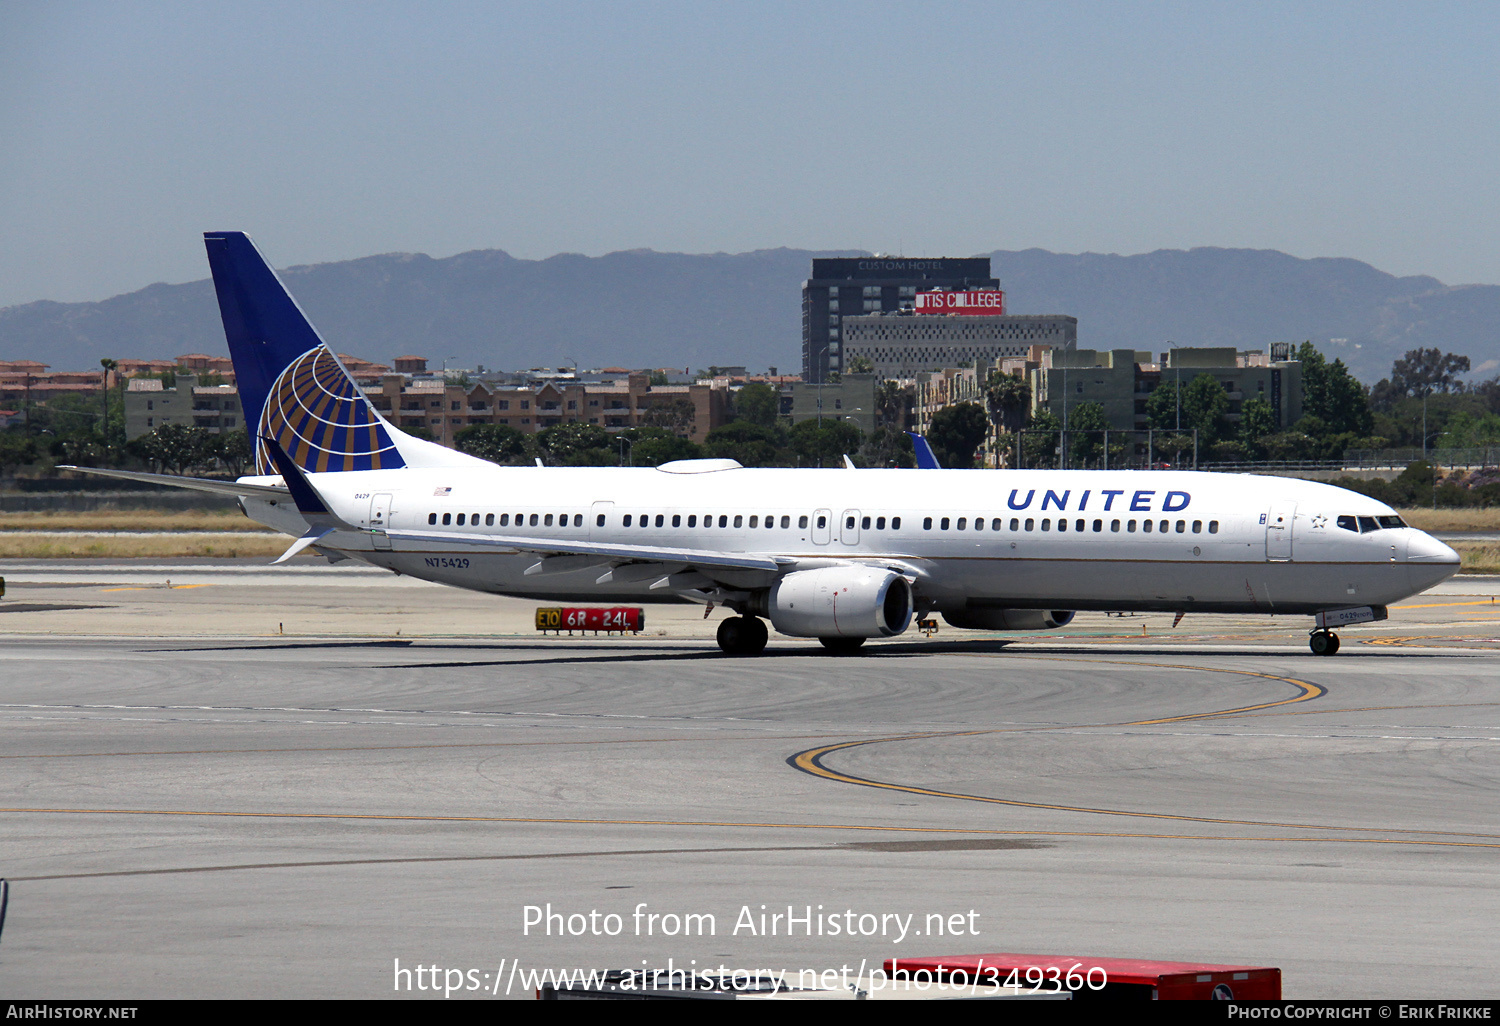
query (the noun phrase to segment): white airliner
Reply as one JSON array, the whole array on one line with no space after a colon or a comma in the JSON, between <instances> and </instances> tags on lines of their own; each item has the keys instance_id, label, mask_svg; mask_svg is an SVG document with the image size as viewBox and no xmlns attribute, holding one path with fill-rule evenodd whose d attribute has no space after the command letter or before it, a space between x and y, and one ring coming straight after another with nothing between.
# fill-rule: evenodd
<instances>
[{"instance_id":1,"label":"white airliner","mask_svg":"<svg viewBox=\"0 0 1500 1026\"><path fill-rule=\"evenodd\" d=\"M853 652L867 639L901 635L916 618L939 612L951 626L991 631L1048 629L1067 625L1076 610L1314 614L1311 651L1331 655L1339 649L1335 626L1384 619L1387 605L1430 588L1457 572L1460 558L1450 547L1406 525L1389 506L1332 485L1273 477L1168 471L748 469L729 459L685 460L653 468L504 467L404 434L381 417L324 343L245 234L217 231L204 236L248 426L253 424L258 474L232 482L110 471L100 473L234 495L250 518L297 538L278 563L309 547L333 561L351 558L415 577L477 591L547 600L692 601L735 611L719 625L718 644L727 654L756 655L767 645L766 618L781 634L817 639L834 652Z\"/></svg>"}]
</instances>

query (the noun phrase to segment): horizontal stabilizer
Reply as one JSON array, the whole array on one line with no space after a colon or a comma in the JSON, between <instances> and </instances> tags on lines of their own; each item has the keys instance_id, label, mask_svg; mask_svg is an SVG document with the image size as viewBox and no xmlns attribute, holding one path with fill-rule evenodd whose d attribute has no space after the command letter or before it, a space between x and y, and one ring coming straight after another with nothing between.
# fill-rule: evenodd
<instances>
[{"instance_id":1,"label":"horizontal stabilizer","mask_svg":"<svg viewBox=\"0 0 1500 1026\"><path fill-rule=\"evenodd\" d=\"M61 465L56 469L67 470L113 478L232 496L257 496L276 499L286 499L290 493L285 486L264 484L250 484L212 479L114 470L66 465Z\"/></svg>"},{"instance_id":2,"label":"horizontal stabilizer","mask_svg":"<svg viewBox=\"0 0 1500 1026\"><path fill-rule=\"evenodd\" d=\"M293 542L291 546L270 565L276 565L284 563L305 549L329 535L334 533L335 529L331 527L314 527Z\"/></svg>"}]
</instances>

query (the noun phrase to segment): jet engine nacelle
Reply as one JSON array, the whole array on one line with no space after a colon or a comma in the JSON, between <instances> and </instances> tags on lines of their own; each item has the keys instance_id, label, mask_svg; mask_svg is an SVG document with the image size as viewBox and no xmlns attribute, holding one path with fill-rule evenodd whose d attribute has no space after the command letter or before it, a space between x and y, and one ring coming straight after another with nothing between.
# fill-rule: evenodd
<instances>
[{"instance_id":1,"label":"jet engine nacelle","mask_svg":"<svg viewBox=\"0 0 1500 1026\"><path fill-rule=\"evenodd\" d=\"M776 630L787 635L801 637L874 637L899 635L909 627L913 613L912 589L905 577L886 568L862 566L840 566L793 572L780 579L772 588L767 599L767 614Z\"/></svg>"},{"instance_id":2,"label":"jet engine nacelle","mask_svg":"<svg viewBox=\"0 0 1500 1026\"><path fill-rule=\"evenodd\" d=\"M951 626L969 629L999 631L1024 631L1053 629L1065 626L1071 622L1075 615L1072 611L1021 609L969 609L942 613L944 618Z\"/></svg>"}]
</instances>

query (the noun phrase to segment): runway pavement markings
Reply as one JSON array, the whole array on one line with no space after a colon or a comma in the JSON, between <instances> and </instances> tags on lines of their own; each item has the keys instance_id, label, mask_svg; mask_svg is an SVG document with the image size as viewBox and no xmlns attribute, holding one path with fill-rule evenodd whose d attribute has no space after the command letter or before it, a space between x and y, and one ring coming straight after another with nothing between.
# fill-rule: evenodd
<instances>
[{"instance_id":1,"label":"runway pavement markings","mask_svg":"<svg viewBox=\"0 0 1500 1026\"><path fill-rule=\"evenodd\" d=\"M1470 848L1500 848L1500 843L1376 837L1235 836L1148 832L1028 830L870 825L866 824L818 824L539 818L372 816L344 814L253 813L147 810L45 810L0 809L6 812L65 813L108 815L250 817L544 824L604 826L697 827L744 829L817 830L1038 838L1097 838L1122 840L1176 840L1226 842L1366 844ZM25 882L269 869L323 868L340 866L498 861L675 854L704 854L796 851L868 853L871 849L861 844L838 842L822 845L614 850L477 856L417 856L405 858L329 860L85 872L8 877L13 882Z\"/></svg>"},{"instance_id":2,"label":"runway pavement markings","mask_svg":"<svg viewBox=\"0 0 1500 1026\"><path fill-rule=\"evenodd\" d=\"M1176 664L1166 664L1136 660L1088 659L1070 656L1032 655L1034 659L1075 663L1090 663L1125 666L1141 666L1248 676L1285 682L1298 689L1299 694L1290 698L1243 707L1148 720L1097 724L1091 726L1144 726L1245 714L1321 698L1328 690L1320 685L1293 678L1256 671ZM985 658L985 654L959 653ZM1071 729L1089 725L1069 725ZM987 733L991 731L965 732L968 733ZM857 742L867 744L875 741ZM1040 727L1028 729L1048 729ZM1003 728L1008 731L1016 728Z\"/></svg>"},{"instance_id":3,"label":"runway pavement markings","mask_svg":"<svg viewBox=\"0 0 1500 1026\"><path fill-rule=\"evenodd\" d=\"M1025 830L881 825L522 817L381 815L377 814L184 810L0 808L0 814L205 817L473 823L485 823L814 830L1001 836L1091 837L1287 843L1345 843L1500 848L1495 841L1436 840L1431 838L1201 835L1143 832ZM985 734L1079 729L1079 724L1065 727L1021 727L966 731L936 731L854 741L804 751L786 760L801 771L841 782L922 795L1053 811L1314 831L1357 831L1371 828L1242 820L1072 806L939 791L861 778L827 769L820 759L834 752L870 744ZM1289 683L1300 691L1292 698L1223 710L1094 726L1144 726L1249 714L1322 697L1328 690L1315 683L1261 672L1175 664L1145 663L1134 660L1086 660L1065 656L1034 656L1059 661L1104 663L1252 676ZM76 874L50 877L20 877L12 879L33 880L79 877L327 865L340 864L324 862L211 867ZM426 746L389 746L394 748L481 747L546 744L640 743L663 739L622 739L602 742L536 742ZM1500 835L1453 831L1392 829L1388 833L1500 839ZM517 856L436 857L440 861L518 858L573 857L626 852L587 853ZM372 864L383 860L351 860L350 864ZM708 851L794 849L698 849ZM773 740L764 736L729 740ZM199 753L122 753L118 754L201 754ZM271 752L287 751L282 749L252 750ZM669 853L666 849L641 854Z\"/></svg>"},{"instance_id":4,"label":"runway pavement markings","mask_svg":"<svg viewBox=\"0 0 1500 1026\"><path fill-rule=\"evenodd\" d=\"M1407 605L1400 605L1389 607L1394 610L1442 608L1443 607L1484 605L1489 606L1496 605L1494 597L1487 600L1479 601L1451 602Z\"/></svg>"},{"instance_id":5,"label":"runway pavement markings","mask_svg":"<svg viewBox=\"0 0 1500 1026\"><path fill-rule=\"evenodd\" d=\"M1458 645L1491 645L1500 643L1500 639L1437 635L1416 635L1414 636L1391 636L1380 638L1369 638L1361 639L1361 644L1433 650L1453 649ZM1440 644L1418 644L1421 642L1437 642ZM1487 651L1469 649L1466 651Z\"/></svg>"},{"instance_id":6,"label":"runway pavement markings","mask_svg":"<svg viewBox=\"0 0 1500 1026\"><path fill-rule=\"evenodd\" d=\"M860 777L826 767L821 760L834 753L871 745L906 741L1022 732L1037 733L1049 728L1005 728L904 735L839 743L798 752L786 760L794 768L810 775L837 782L906 793L1012 807L1096 815L1117 816L1241 826L1251 826L1324 831L1363 831L1373 829L1366 826L1352 827L1197 816L1169 813L1088 807L951 792ZM1300 690L1293 698L1232 709L1147 720L1092 725L1102 727L1146 726L1238 715L1316 699L1328 693L1324 686L1288 677L1243 670L1110 660L1087 660L1054 657L1063 661L1125 664L1252 676L1289 683ZM1390 833L1444 836L1500 837L1499 835L1461 831L1390 829ZM1052 729L1074 731L1088 725L1070 725Z\"/></svg>"},{"instance_id":7,"label":"runway pavement markings","mask_svg":"<svg viewBox=\"0 0 1500 1026\"><path fill-rule=\"evenodd\" d=\"M1318 831L1362 831L1385 829L1392 833L1458 837L1500 838L1500 835L1456 830L1422 830L1398 828L1379 828L1208 817L1146 811L1099 808L967 794L873 780L831 770L820 763L823 756L865 744L927 739L919 735L828 746L798 753L787 760L794 767L811 775L839 782L926 796L961 800L1004 806L1062 812L1239 826L1269 827ZM1001 731L974 731L942 735L946 737L996 733ZM1497 843L1465 842L1480 847L1500 847Z\"/></svg>"},{"instance_id":8,"label":"runway pavement markings","mask_svg":"<svg viewBox=\"0 0 1500 1026\"><path fill-rule=\"evenodd\" d=\"M713 743L743 741L801 740L830 737L848 737L852 730L818 734L776 735L735 737L710 736L693 738L659 738L463 743L416 745L387 745L199 750L12 754L0 754L0 760L207 755L312 753L338 752L508 748L513 747L641 744L652 743Z\"/></svg>"},{"instance_id":9,"label":"runway pavement markings","mask_svg":"<svg viewBox=\"0 0 1500 1026\"><path fill-rule=\"evenodd\" d=\"M316 868L344 866L529 860L594 857L709 853L713 854L785 851L807 851L848 850L828 845L651 849L639 849L466 856L433 856L239 864L135 870L103 871L7 878L14 882L29 882L53 880L216 872L265 869Z\"/></svg>"},{"instance_id":10,"label":"runway pavement markings","mask_svg":"<svg viewBox=\"0 0 1500 1026\"><path fill-rule=\"evenodd\" d=\"M1485 702L1483 703L1441 703L1394 705L1340 708L1328 708L1322 707L1306 710L1295 710L1280 712L1261 712L1256 715L1271 716L1288 716L1333 715L1356 712L1447 708L1495 707L1500 706L1500 702Z\"/></svg>"},{"instance_id":11,"label":"runway pavement markings","mask_svg":"<svg viewBox=\"0 0 1500 1026\"><path fill-rule=\"evenodd\" d=\"M1318 684L1278 675L1241 669L1227 670L1211 667L1200 667L1132 661L1100 660L1073 660L1081 662L1150 666L1160 668L1194 670L1254 677L1288 683L1299 690L1299 694L1291 698L1244 707L1198 714L1191 714L1110 725L1129 726L1145 726L1237 715L1313 700L1325 696L1327 689Z\"/></svg>"},{"instance_id":12,"label":"runway pavement markings","mask_svg":"<svg viewBox=\"0 0 1500 1026\"><path fill-rule=\"evenodd\" d=\"M104 592L116 592L150 590L183 590L207 587L212 585L201 583L196 584L160 585L117 587L100 589Z\"/></svg>"}]
</instances>

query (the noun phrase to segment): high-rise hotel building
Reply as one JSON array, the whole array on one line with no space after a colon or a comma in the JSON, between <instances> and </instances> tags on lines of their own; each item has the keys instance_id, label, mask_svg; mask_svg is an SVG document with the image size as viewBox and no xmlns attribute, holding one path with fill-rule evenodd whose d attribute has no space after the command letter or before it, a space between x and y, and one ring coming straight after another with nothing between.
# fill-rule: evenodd
<instances>
[{"instance_id":1,"label":"high-rise hotel building","mask_svg":"<svg viewBox=\"0 0 1500 1026\"><path fill-rule=\"evenodd\" d=\"M918 292L936 289L971 290L1000 288L998 280L990 276L990 258L917 258L872 256L851 258L813 259L812 275L803 285L803 381L823 382L830 373L843 371L843 318L868 314L892 313L913 307Z\"/></svg>"}]
</instances>

